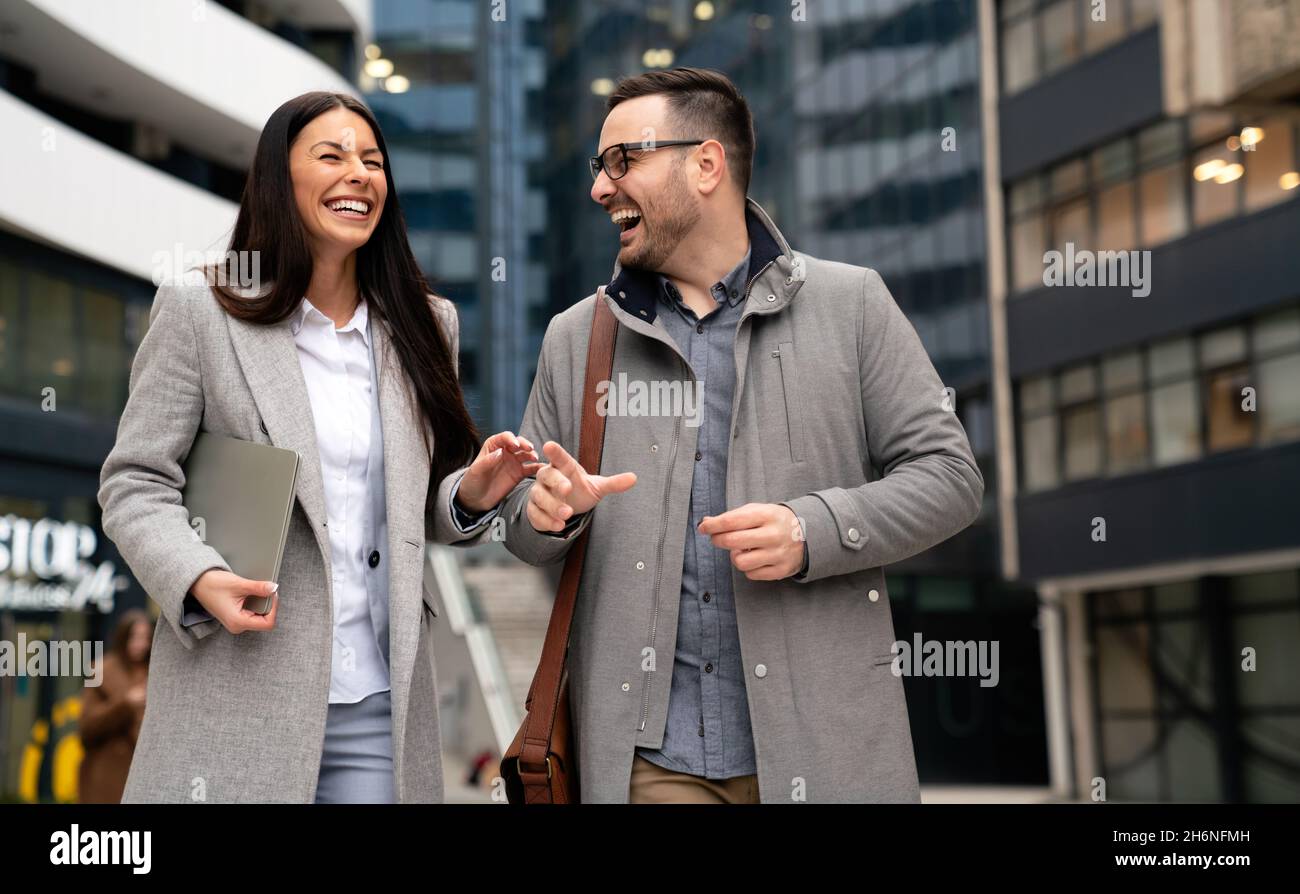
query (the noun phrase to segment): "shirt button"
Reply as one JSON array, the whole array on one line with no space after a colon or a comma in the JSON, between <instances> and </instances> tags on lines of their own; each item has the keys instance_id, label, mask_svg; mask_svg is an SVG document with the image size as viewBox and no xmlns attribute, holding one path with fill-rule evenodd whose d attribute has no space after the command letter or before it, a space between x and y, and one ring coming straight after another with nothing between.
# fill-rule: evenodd
<instances>
[{"instance_id":1,"label":"shirt button","mask_svg":"<svg viewBox=\"0 0 1300 894\"><path fill-rule=\"evenodd\" d=\"M767 669L765 664L759 663L755 668L755 675L760 678L765 677L767 673Z\"/></svg>"},{"instance_id":2,"label":"shirt button","mask_svg":"<svg viewBox=\"0 0 1300 894\"><path fill-rule=\"evenodd\" d=\"M695 454L695 460L698 461L702 459L702 452L698 451Z\"/></svg>"},{"instance_id":3,"label":"shirt button","mask_svg":"<svg viewBox=\"0 0 1300 894\"><path fill-rule=\"evenodd\" d=\"M703 594L702 598L705 603L710 602L711 598L711 594L707 591Z\"/></svg>"},{"instance_id":4,"label":"shirt button","mask_svg":"<svg viewBox=\"0 0 1300 894\"><path fill-rule=\"evenodd\" d=\"M705 673L711 673L713 669L712 662L706 663L705 668Z\"/></svg>"},{"instance_id":5,"label":"shirt button","mask_svg":"<svg viewBox=\"0 0 1300 894\"><path fill-rule=\"evenodd\" d=\"M653 452L657 452L658 448L658 444L652 444L650 447L650 451Z\"/></svg>"},{"instance_id":6,"label":"shirt button","mask_svg":"<svg viewBox=\"0 0 1300 894\"><path fill-rule=\"evenodd\" d=\"M702 334L704 330L703 324L698 324L696 329L697 333L698 333Z\"/></svg>"},{"instance_id":7,"label":"shirt button","mask_svg":"<svg viewBox=\"0 0 1300 894\"><path fill-rule=\"evenodd\" d=\"M375 568L379 564L380 558L379 552L372 550L369 556L368 561L371 568Z\"/></svg>"},{"instance_id":8,"label":"shirt button","mask_svg":"<svg viewBox=\"0 0 1300 894\"><path fill-rule=\"evenodd\" d=\"M871 589L868 594L868 597L871 602L875 602L879 600L879 592L875 589Z\"/></svg>"}]
</instances>

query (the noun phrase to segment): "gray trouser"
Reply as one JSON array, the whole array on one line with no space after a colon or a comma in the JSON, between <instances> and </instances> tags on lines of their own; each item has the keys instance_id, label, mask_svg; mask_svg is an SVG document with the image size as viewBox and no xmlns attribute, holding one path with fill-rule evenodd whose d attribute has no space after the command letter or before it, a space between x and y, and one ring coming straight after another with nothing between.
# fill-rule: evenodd
<instances>
[{"instance_id":1,"label":"gray trouser","mask_svg":"<svg viewBox=\"0 0 1300 894\"><path fill-rule=\"evenodd\" d=\"M331 703L328 707L327 723L315 803L395 803L391 724L391 692L384 691L369 696L354 704Z\"/></svg>"}]
</instances>

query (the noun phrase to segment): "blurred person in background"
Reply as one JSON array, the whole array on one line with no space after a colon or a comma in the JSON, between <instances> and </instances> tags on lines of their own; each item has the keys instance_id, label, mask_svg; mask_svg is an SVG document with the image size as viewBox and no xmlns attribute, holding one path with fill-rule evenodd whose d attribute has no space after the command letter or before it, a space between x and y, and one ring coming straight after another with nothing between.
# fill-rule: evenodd
<instances>
[{"instance_id":1,"label":"blurred person in background","mask_svg":"<svg viewBox=\"0 0 1300 894\"><path fill-rule=\"evenodd\" d=\"M86 686L82 696L79 733L84 752L79 772L79 802L84 803L119 803L122 796L145 709L146 687L154 624L142 609L130 609L122 613L114 629L108 651L104 656L100 686Z\"/></svg>"},{"instance_id":2,"label":"blurred person in background","mask_svg":"<svg viewBox=\"0 0 1300 894\"><path fill-rule=\"evenodd\" d=\"M351 96L314 91L286 102L271 115L261 134L224 264L159 288L131 373L129 394L114 446L101 471L102 525L160 612L145 717L123 800L127 802L442 802L444 789L432 646L435 605L422 586L426 540L465 545L486 539L497 502L534 467L531 445L506 431L480 442L458 383L458 315L451 301L432 294L412 254L392 177L392 160L371 110ZM181 500L186 456L200 430L297 451L302 461L278 581L245 580L196 534ZM247 287L232 267L256 256L260 280ZM264 616L245 607L248 596L273 599Z\"/></svg>"}]
</instances>

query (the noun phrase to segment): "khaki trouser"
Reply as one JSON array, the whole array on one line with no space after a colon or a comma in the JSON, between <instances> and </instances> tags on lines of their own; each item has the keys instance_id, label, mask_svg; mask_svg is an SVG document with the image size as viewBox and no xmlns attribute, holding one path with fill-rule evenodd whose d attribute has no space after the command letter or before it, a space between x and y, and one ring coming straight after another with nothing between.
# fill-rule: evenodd
<instances>
[{"instance_id":1,"label":"khaki trouser","mask_svg":"<svg viewBox=\"0 0 1300 894\"><path fill-rule=\"evenodd\" d=\"M638 754L634 758L631 774L629 797L630 803L699 803L760 804L757 776L752 774L724 780L712 780L702 777L670 770L650 762Z\"/></svg>"}]
</instances>

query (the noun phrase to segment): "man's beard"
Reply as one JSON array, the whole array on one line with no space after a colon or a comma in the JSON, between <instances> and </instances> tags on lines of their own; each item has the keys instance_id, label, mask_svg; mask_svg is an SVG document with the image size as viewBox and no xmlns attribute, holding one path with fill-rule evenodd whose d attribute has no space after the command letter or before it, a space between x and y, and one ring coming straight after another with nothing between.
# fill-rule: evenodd
<instances>
[{"instance_id":1,"label":"man's beard","mask_svg":"<svg viewBox=\"0 0 1300 894\"><path fill-rule=\"evenodd\" d=\"M680 162L661 197L641 204L641 243L639 248L626 248L621 250L619 259L622 267L658 273L667 260L700 219L700 212L690 199L683 170ZM651 217L656 222L652 225L648 222Z\"/></svg>"}]
</instances>

